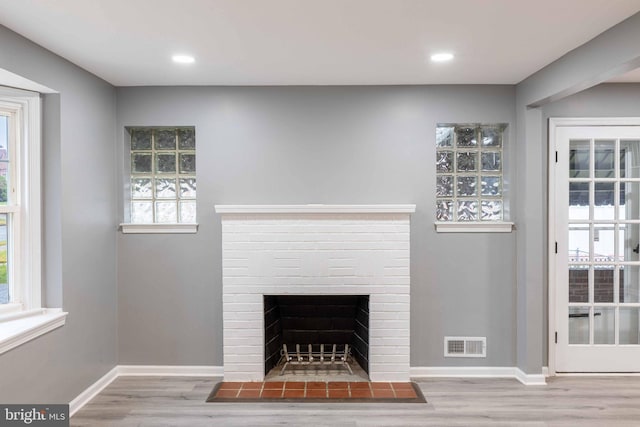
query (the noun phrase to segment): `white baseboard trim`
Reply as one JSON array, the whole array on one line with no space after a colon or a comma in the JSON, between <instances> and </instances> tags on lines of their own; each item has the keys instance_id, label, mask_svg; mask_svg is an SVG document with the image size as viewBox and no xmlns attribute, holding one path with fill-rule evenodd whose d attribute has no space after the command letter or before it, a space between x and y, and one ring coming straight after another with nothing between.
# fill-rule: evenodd
<instances>
[{"instance_id":1,"label":"white baseboard trim","mask_svg":"<svg viewBox=\"0 0 640 427\"><path fill-rule=\"evenodd\" d=\"M131 365L118 365L106 374L71 401L69 410L71 417L118 377L123 376L207 376L222 377L224 373L223 366L193 366ZM410 372L410 378L452 377L501 378L514 378L526 385L546 385L544 368L542 374L526 374L517 367L411 367Z\"/></svg>"},{"instance_id":2,"label":"white baseboard trim","mask_svg":"<svg viewBox=\"0 0 640 427\"><path fill-rule=\"evenodd\" d=\"M161 366L139 365L118 365L90 386L69 403L70 418L117 378L121 376L204 376L223 377L223 366Z\"/></svg>"},{"instance_id":3,"label":"white baseboard trim","mask_svg":"<svg viewBox=\"0 0 640 427\"><path fill-rule=\"evenodd\" d=\"M554 376L563 377L640 377L640 372L623 372L619 373L613 372L604 372L600 373L596 372L590 373L578 373L564 372L560 373L556 372Z\"/></svg>"},{"instance_id":4,"label":"white baseboard trim","mask_svg":"<svg viewBox=\"0 0 640 427\"><path fill-rule=\"evenodd\" d=\"M410 372L411 378L457 377L463 378L467 377L484 378L514 378L526 385L546 385L544 374L526 374L517 367L411 367Z\"/></svg>"},{"instance_id":5,"label":"white baseboard trim","mask_svg":"<svg viewBox=\"0 0 640 427\"><path fill-rule=\"evenodd\" d=\"M415 378L442 377L488 377L486 378L514 377L514 367L410 367L410 377Z\"/></svg>"},{"instance_id":6,"label":"white baseboard trim","mask_svg":"<svg viewBox=\"0 0 640 427\"><path fill-rule=\"evenodd\" d=\"M537 374L527 374L518 368L514 368L515 370L516 377L522 384L527 385L533 386L546 385L546 377L543 373Z\"/></svg>"},{"instance_id":7,"label":"white baseboard trim","mask_svg":"<svg viewBox=\"0 0 640 427\"><path fill-rule=\"evenodd\" d=\"M118 365L118 376L223 376L224 371L222 366L196 366L160 365L156 366L152 365Z\"/></svg>"},{"instance_id":8,"label":"white baseboard trim","mask_svg":"<svg viewBox=\"0 0 640 427\"><path fill-rule=\"evenodd\" d=\"M543 366L542 369L542 375L544 375L546 379L547 378L550 376L549 371L549 367Z\"/></svg>"},{"instance_id":9,"label":"white baseboard trim","mask_svg":"<svg viewBox=\"0 0 640 427\"><path fill-rule=\"evenodd\" d=\"M118 365L90 386L69 403L69 412L70 418L78 411L110 384L118 377Z\"/></svg>"}]
</instances>

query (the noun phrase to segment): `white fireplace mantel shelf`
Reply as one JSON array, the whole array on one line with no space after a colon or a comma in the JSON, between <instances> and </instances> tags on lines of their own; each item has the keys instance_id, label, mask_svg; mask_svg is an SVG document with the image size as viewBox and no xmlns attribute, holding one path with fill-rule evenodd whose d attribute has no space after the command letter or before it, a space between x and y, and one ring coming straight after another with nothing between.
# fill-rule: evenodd
<instances>
[{"instance_id":1,"label":"white fireplace mantel shelf","mask_svg":"<svg viewBox=\"0 0 640 427\"><path fill-rule=\"evenodd\" d=\"M391 213L414 213L416 208L415 204L386 204L364 205L306 204L304 205L215 205L215 212L222 214L321 214L352 213L360 214Z\"/></svg>"}]
</instances>

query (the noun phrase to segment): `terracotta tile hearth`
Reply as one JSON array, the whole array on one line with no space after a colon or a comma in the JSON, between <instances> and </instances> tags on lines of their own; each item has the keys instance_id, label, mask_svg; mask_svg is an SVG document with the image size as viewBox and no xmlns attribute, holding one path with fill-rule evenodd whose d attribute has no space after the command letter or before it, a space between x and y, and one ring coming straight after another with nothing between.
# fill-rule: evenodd
<instances>
[{"instance_id":1,"label":"terracotta tile hearth","mask_svg":"<svg viewBox=\"0 0 640 427\"><path fill-rule=\"evenodd\" d=\"M216 385L206 402L242 402L258 400L263 401L289 401L293 400L306 401L342 401L346 402L369 401L425 402L424 398L418 387L414 383L406 382L349 382L287 381L285 382L221 382Z\"/></svg>"}]
</instances>

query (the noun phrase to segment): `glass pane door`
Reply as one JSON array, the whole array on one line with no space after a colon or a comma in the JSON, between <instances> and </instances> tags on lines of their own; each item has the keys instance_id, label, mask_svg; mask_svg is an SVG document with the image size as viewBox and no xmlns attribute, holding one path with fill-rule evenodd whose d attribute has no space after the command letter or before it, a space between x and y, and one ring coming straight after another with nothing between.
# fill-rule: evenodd
<instances>
[{"instance_id":1,"label":"glass pane door","mask_svg":"<svg viewBox=\"0 0 640 427\"><path fill-rule=\"evenodd\" d=\"M640 299L638 294L640 277L640 129L632 127L569 127L560 129L557 133L558 162L556 168L556 237L558 241L556 294L558 331L556 370L560 372L604 372L640 370Z\"/></svg>"}]
</instances>

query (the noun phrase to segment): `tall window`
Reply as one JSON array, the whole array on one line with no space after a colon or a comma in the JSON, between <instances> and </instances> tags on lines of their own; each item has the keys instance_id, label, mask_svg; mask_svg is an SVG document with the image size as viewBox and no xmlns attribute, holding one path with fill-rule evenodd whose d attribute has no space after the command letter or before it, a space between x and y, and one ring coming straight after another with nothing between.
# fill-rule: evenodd
<instances>
[{"instance_id":1,"label":"tall window","mask_svg":"<svg viewBox=\"0 0 640 427\"><path fill-rule=\"evenodd\" d=\"M170 128L153 127L155 128L128 128L130 139L130 163L131 167L130 182L130 222L138 224L159 224L196 223L196 180L195 129L191 127Z\"/></svg>"},{"instance_id":2,"label":"tall window","mask_svg":"<svg viewBox=\"0 0 640 427\"><path fill-rule=\"evenodd\" d=\"M41 232L40 227L40 131L39 127L40 105L39 95L0 87L0 314L40 308L41 304L40 257Z\"/></svg>"},{"instance_id":3,"label":"tall window","mask_svg":"<svg viewBox=\"0 0 640 427\"><path fill-rule=\"evenodd\" d=\"M449 222L502 221L504 216L503 195L503 146L506 124L439 124L436 129L436 221Z\"/></svg>"}]
</instances>

